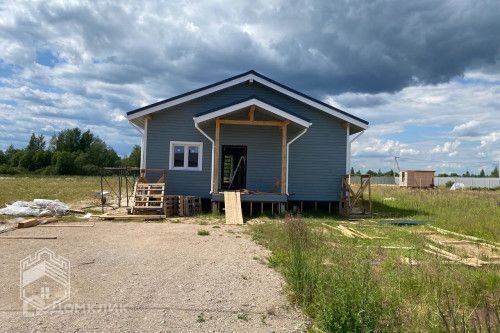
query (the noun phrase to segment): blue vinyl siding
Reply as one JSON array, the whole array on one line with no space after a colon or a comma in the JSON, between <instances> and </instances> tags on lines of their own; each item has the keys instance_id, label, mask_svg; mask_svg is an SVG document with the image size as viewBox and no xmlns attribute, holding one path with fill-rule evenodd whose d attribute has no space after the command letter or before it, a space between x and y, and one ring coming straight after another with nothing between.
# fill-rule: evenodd
<instances>
[{"instance_id":1,"label":"blue vinyl siding","mask_svg":"<svg viewBox=\"0 0 500 333\"><path fill-rule=\"evenodd\" d=\"M257 83L252 84L244 83L182 104L152 115L148 128L146 159L147 168L167 168L167 190L169 194L183 194L210 197L211 152L212 146L209 140L196 130L192 119L195 115L254 95L278 107L308 119L312 124L306 134L290 145L289 168L289 186L290 200L339 201L341 177L345 172L346 154L346 131L342 126L342 121L334 117ZM221 145L248 145L247 189L271 191L274 185L275 179L280 179L281 157L281 136L279 128L271 127L222 125L221 136ZM203 156L202 171L176 171L168 170L170 141L184 141L203 142ZM214 139L214 121L209 121L200 127ZM294 125L289 125L288 142L302 129ZM258 111L255 117L270 118L266 115L260 115Z\"/></svg>"}]
</instances>

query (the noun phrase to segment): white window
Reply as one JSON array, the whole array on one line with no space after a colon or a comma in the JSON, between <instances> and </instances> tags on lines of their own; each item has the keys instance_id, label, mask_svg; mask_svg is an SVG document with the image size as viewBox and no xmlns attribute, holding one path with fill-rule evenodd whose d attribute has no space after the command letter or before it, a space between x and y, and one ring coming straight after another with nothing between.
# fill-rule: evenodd
<instances>
[{"instance_id":1,"label":"white window","mask_svg":"<svg viewBox=\"0 0 500 333\"><path fill-rule=\"evenodd\" d=\"M202 171L202 160L203 146L202 142L188 142L170 141L170 153L169 170L179 170Z\"/></svg>"}]
</instances>

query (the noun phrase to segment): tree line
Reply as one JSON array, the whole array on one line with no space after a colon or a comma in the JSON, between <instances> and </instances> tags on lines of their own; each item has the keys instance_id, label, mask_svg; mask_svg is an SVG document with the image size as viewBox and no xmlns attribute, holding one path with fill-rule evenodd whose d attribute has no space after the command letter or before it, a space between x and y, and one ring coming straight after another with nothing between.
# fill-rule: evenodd
<instances>
[{"instance_id":1,"label":"tree line","mask_svg":"<svg viewBox=\"0 0 500 333\"><path fill-rule=\"evenodd\" d=\"M134 146L130 155L120 158L114 149L110 147L101 139L89 130L82 132L79 128L65 129L55 135L47 142L44 136L33 133L26 147L22 149L16 149L12 144L4 151L0 150L0 174L18 174L33 173L47 175L99 175L101 167L115 167L120 166L139 167L141 151L138 145Z\"/></svg>"}]
</instances>

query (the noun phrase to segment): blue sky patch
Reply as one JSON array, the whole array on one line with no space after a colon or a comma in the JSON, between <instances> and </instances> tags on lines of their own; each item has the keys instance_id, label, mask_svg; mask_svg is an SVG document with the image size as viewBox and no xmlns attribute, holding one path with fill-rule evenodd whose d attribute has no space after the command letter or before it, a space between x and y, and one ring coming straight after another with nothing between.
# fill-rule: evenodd
<instances>
[{"instance_id":1,"label":"blue sky patch","mask_svg":"<svg viewBox=\"0 0 500 333\"><path fill-rule=\"evenodd\" d=\"M53 68L58 64L62 62L50 49L37 49L36 52L36 57L35 61L39 64L48 67Z\"/></svg>"}]
</instances>

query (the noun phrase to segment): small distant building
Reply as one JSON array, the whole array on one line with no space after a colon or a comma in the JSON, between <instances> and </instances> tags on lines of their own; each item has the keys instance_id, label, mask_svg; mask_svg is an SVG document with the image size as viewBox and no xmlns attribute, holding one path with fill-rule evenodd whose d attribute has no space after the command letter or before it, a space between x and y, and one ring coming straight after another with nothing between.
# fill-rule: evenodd
<instances>
[{"instance_id":1,"label":"small distant building","mask_svg":"<svg viewBox=\"0 0 500 333\"><path fill-rule=\"evenodd\" d=\"M420 188L434 188L434 175L435 171L421 170L401 170L399 178L399 184L401 187Z\"/></svg>"}]
</instances>

